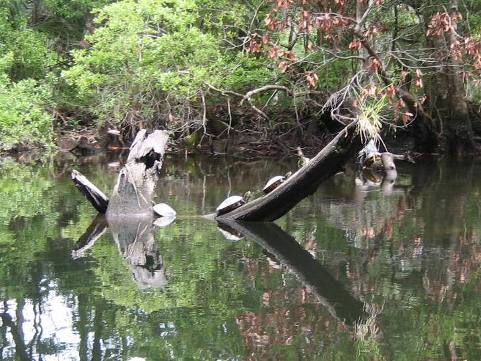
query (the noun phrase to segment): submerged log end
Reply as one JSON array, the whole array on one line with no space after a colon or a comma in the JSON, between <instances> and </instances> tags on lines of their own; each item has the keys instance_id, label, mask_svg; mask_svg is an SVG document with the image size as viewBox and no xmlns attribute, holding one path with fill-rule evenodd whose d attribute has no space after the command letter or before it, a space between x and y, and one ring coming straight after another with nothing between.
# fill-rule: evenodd
<instances>
[{"instance_id":1,"label":"submerged log end","mask_svg":"<svg viewBox=\"0 0 481 361\"><path fill-rule=\"evenodd\" d=\"M108 207L109 201L108 197L98 188L83 175L76 170L72 170L72 175L71 173L72 180L77 188L85 195L88 200L98 212L103 214L106 213Z\"/></svg>"}]
</instances>

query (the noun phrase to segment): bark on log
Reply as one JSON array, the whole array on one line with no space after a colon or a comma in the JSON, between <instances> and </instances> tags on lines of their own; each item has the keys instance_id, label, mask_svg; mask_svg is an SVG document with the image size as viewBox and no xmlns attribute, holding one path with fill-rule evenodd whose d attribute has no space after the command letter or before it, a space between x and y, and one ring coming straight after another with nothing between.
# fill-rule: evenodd
<instances>
[{"instance_id":1,"label":"bark on log","mask_svg":"<svg viewBox=\"0 0 481 361\"><path fill-rule=\"evenodd\" d=\"M112 194L107 211L107 216L109 223L111 218L125 217L152 217L152 205L154 191L162 164L164 154L168 139L168 132L157 130L148 135L146 130L140 130L137 135L130 149L130 152L126 164L119 173L118 179Z\"/></svg>"},{"instance_id":2,"label":"bark on log","mask_svg":"<svg viewBox=\"0 0 481 361\"><path fill-rule=\"evenodd\" d=\"M216 217L219 220L229 219L241 221L253 221L257 222L266 221L273 221L279 218L285 214L304 198L313 193L321 183L341 170L344 164L356 154L361 148L361 143L360 138L357 134L356 129L357 122L353 122L347 126L307 164L298 171L273 191L264 196L247 203L240 207L220 216Z\"/></svg>"},{"instance_id":3,"label":"bark on log","mask_svg":"<svg viewBox=\"0 0 481 361\"><path fill-rule=\"evenodd\" d=\"M83 175L79 172L73 169L71 177L75 185L86 197L89 201L99 213L104 213L107 211L109 200L107 196Z\"/></svg>"},{"instance_id":4,"label":"bark on log","mask_svg":"<svg viewBox=\"0 0 481 361\"><path fill-rule=\"evenodd\" d=\"M220 220L219 223L224 224L251 238L268 252L276 257L281 263L289 268L300 280L303 283L310 288L317 297L322 305L326 308L333 317L340 319L349 324L353 324L365 316L363 309L363 303L355 298L345 289L343 285L332 276L311 254L301 247L299 243L291 236L274 223L244 222L239 222L228 220Z\"/></svg>"}]
</instances>

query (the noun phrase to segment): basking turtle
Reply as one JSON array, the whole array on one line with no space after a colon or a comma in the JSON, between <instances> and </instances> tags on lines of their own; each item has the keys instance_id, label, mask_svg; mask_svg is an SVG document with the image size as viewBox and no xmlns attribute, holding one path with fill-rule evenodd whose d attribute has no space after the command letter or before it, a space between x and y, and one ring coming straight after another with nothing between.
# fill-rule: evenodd
<instances>
[{"instance_id":1,"label":"basking turtle","mask_svg":"<svg viewBox=\"0 0 481 361\"><path fill-rule=\"evenodd\" d=\"M280 185L288 178L292 175L292 172L288 172L286 175L282 176L275 176L269 179L265 186L264 185L263 191L266 195L275 189Z\"/></svg>"},{"instance_id":2,"label":"basking turtle","mask_svg":"<svg viewBox=\"0 0 481 361\"><path fill-rule=\"evenodd\" d=\"M217 207L216 211L216 215L219 216L227 213L245 204L250 196L250 191L249 191L245 193L243 197L241 196L231 196L226 199Z\"/></svg>"},{"instance_id":3,"label":"basking turtle","mask_svg":"<svg viewBox=\"0 0 481 361\"><path fill-rule=\"evenodd\" d=\"M160 203L153 206L153 210L155 214L155 215L159 217L154 221L154 225L160 227L164 227L172 223L176 218L176 212L173 208L168 205L164 203Z\"/></svg>"},{"instance_id":4,"label":"basking turtle","mask_svg":"<svg viewBox=\"0 0 481 361\"><path fill-rule=\"evenodd\" d=\"M153 206L153 210L155 213L157 215L161 217L175 217L176 215L176 211L166 203L160 203Z\"/></svg>"}]
</instances>

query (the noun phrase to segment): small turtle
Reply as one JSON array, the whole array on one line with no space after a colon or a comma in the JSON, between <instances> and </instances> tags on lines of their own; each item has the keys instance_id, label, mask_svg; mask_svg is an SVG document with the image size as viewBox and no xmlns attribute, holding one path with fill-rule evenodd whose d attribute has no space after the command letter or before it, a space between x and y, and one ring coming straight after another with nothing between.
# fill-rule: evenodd
<instances>
[{"instance_id":1,"label":"small turtle","mask_svg":"<svg viewBox=\"0 0 481 361\"><path fill-rule=\"evenodd\" d=\"M154 225L158 227L164 227L172 223L176 218L176 212L173 208L168 205L164 203L160 203L153 206L153 210L155 215L159 217L154 221Z\"/></svg>"},{"instance_id":2,"label":"small turtle","mask_svg":"<svg viewBox=\"0 0 481 361\"><path fill-rule=\"evenodd\" d=\"M165 203L160 203L153 206L153 210L155 213L157 215L161 217L175 217L176 215L176 211L171 207Z\"/></svg>"},{"instance_id":3,"label":"small turtle","mask_svg":"<svg viewBox=\"0 0 481 361\"><path fill-rule=\"evenodd\" d=\"M288 172L286 175L282 176L275 176L268 180L268 181L264 187L263 191L266 195L275 189L280 185L288 178L292 175L292 172Z\"/></svg>"},{"instance_id":4,"label":"small turtle","mask_svg":"<svg viewBox=\"0 0 481 361\"><path fill-rule=\"evenodd\" d=\"M156 219L153 223L155 226L160 227L165 227L169 225L175 221L176 217L174 216L163 216L165 217L160 217Z\"/></svg>"},{"instance_id":5,"label":"small turtle","mask_svg":"<svg viewBox=\"0 0 481 361\"><path fill-rule=\"evenodd\" d=\"M251 196L249 191L244 194L244 197L240 196L231 196L226 199L217 207L216 211L216 215L219 216L227 213L241 206L246 203L247 199Z\"/></svg>"}]
</instances>

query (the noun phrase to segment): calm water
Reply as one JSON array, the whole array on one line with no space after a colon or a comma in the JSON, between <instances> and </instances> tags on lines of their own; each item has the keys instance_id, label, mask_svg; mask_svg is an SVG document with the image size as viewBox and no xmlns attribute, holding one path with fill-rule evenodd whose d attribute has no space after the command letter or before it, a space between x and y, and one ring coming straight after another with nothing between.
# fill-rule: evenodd
<instances>
[{"instance_id":1,"label":"calm water","mask_svg":"<svg viewBox=\"0 0 481 361\"><path fill-rule=\"evenodd\" d=\"M247 190L259 188L270 176L284 173L294 165L271 160L252 163L209 158L190 160L167 159L158 189L158 201L166 201L178 211L177 221L166 228L142 227L143 236L125 235L116 243L108 229L96 242L86 243L86 230L102 230L101 222L89 228L96 213L69 181L69 171L75 166L108 193L116 180L116 165L105 161L83 166L79 160L52 160L42 164L20 164L7 160L0 161L0 360L430 360L481 360L481 202L481 163L471 162L456 163L434 162L402 167L395 188L356 188L353 175L337 175L274 225L244 225L229 234L221 232L215 223L197 216L212 212L228 194L241 194Z\"/></svg>"}]
</instances>

